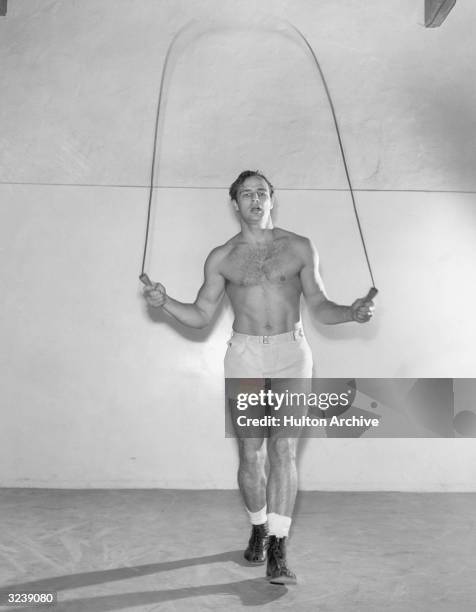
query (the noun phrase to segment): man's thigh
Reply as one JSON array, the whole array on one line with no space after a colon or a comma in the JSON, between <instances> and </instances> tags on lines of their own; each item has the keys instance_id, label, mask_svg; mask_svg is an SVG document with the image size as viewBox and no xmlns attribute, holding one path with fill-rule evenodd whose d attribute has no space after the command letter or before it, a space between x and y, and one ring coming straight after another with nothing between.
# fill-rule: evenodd
<instances>
[{"instance_id":1,"label":"man's thigh","mask_svg":"<svg viewBox=\"0 0 476 612\"><path fill-rule=\"evenodd\" d=\"M285 437L299 438L305 425L304 420L308 412L307 402L312 388L312 380L306 378L246 379L226 379L226 399L228 407L228 413L227 432L232 433L239 438Z\"/></svg>"},{"instance_id":2,"label":"man's thigh","mask_svg":"<svg viewBox=\"0 0 476 612\"><path fill-rule=\"evenodd\" d=\"M308 378L279 378L271 379L271 389L274 395L274 405L271 410L277 418L271 422L269 430L269 438L281 437L299 438L305 425L305 418L308 412L308 408L307 404L312 387L312 379Z\"/></svg>"},{"instance_id":3,"label":"man's thigh","mask_svg":"<svg viewBox=\"0 0 476 612\"><path fill-rule=\"evenodd\" d=\"M251 438L262 439L268 436L269 411L266 400L264 401L266 389L266 381L262 378L227 378L225 382L227 409L227 432L232 433L239 439Z\"/></svg>"}]
</instances>

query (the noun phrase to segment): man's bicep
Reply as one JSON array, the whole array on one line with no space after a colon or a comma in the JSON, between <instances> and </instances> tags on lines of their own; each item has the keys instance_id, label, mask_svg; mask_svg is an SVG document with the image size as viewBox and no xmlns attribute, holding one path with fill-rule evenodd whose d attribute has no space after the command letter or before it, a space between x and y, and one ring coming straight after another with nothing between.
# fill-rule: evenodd
<instances>
[{"instance_id":1,"label":"man's bicep","mask_svg":"<svg viewBox=\"0 0 476 612\"><path fill-rule=\"evenodd\" d=\"M207 311L214 310L223 296L225 285L225 280L219 269L217 258L211 254L205 263L204 276L204 281L199 291L195 302L197 306Z\"/></svg>"},{"instance_id":2,"label":"man's bicep","mask_svg":"<svg viewBox=\"0 0 476 612\"><path fill-rule=\"evenodd\" d=\"M304 250L304 264L301 270L300 278L304 297L310 306L316 306L323 301L327 299L325 288L319 272L319 259L317 251L312 243L308 241Z\"/></svg>"},{"instance_id":3,"label":"man's bicep","mask_svg":"<svg viewBox=\"0 0 476 612\"><path fill-rule=\"evenodd\" d=\"M218 304L223 295L225 285L223 276L218 273L214 273L205 276L204 282L198 293L196 303L201 303L206 302L210 304Z\"/></svg>"}]
</instances>

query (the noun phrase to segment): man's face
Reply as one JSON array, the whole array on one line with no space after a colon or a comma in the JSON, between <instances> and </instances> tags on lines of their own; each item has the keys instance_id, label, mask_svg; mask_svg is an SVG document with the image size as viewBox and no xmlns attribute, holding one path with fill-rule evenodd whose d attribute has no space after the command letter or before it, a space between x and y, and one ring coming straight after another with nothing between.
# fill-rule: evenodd
<instances>
[{"instance_id":1,"label":"man's face","mask_svg":"<svg viewBox=\"0 0 476 612\"><path fill-rule=\"evenodd\" d=\"M273 207L273 203L271 198L268 184L264 179L258 176L247 177L238 190L236 201L234 203L236 209L245 221L252 224L260 224L269 218L270 212Z\"/></svg>"}]
</instances>

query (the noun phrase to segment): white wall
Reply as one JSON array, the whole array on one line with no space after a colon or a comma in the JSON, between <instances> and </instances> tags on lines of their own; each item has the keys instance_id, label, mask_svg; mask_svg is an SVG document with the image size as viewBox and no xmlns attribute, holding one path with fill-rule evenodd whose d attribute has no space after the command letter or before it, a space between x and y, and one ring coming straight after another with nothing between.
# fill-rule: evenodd
<instances>
[{"instance_id":1,"label":"white wall","mask_svg":"<svg viewBox=\"0 0 476 612\"><path fill-rule=\"evenodd\" d=\"M211 330L189 331L146 311L136 278L140 269L148 192L147 187L157 89L166 49L175 32L192 17L204 24L219 16L227 19L228 30L194 31L177 46L163 114L158 181L164 187L156 192L148 269L177 299L192 300L201 281L203 260L210 249L238 230L225 189L243 167L261 167L279 187L276 224L313 237L321 254L322 273L330 296L346 304L369 289L369 280L325 98L308 57L296 41L261 13L288 18L306 33L321 59L336 105L374 273L380 291L378 312L371 326L316 327L304 312L305 327L315 354L318 375L325 377L474 377L476 362L470 338L475 337L473 263L476 259L476 202L475 191L472 108L476 97L472 28L476 7L460 1L441 30L427 31L417 24L413 1L386 4L379 2L262 2L258 15L252 2L38 2L27 0L9 3L8 17L0 20L0 64L6 92L0 112L0 272L4 289L1 299L2 425L0 432L0 484L7 486L235 487L235 441L224 438L222 359L232 319L226 302ZM476 452L470 439L305 440L300 458L302 489L474 490ZM239 28L229 29L230 15L241 14ZM242 28L245 20L266 29Z\"/></svg>"}]
</instances>

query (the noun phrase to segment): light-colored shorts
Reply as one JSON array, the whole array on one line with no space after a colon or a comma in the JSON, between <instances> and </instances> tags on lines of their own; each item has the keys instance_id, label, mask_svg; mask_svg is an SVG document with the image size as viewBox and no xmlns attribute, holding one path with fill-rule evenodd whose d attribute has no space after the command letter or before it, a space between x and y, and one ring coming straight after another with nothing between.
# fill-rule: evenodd
<instances>
[{"instance_id":1,"label":"light-colored shorts","mask_svg":"<svg viewBox=\"0 0 476 612\"><path fill-rule=\"evenodd\" d=\"M294 331L268 336L262 336L248 335L235 332L229 340L224 362L225 378L311 378L313 367L312 351L304 335L303 329L300 325Z\"/></svg>"}]
</instances>

